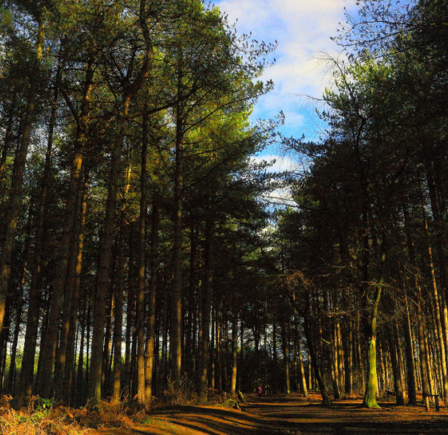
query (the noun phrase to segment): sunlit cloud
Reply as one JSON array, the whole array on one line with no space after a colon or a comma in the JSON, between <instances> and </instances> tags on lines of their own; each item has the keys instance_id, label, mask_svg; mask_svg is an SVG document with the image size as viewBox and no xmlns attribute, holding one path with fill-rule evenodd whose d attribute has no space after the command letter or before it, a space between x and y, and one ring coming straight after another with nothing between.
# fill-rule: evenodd
<instances>
[{"instance_id":1,"label":"sunlit cloud","mask_svg":"<svg viewBox=\"0 0 448 435\"><path fill-rule=\"evenodd\" d=\"M255 156L250 158L256 163L261 163L265 161L273 164L268 168L268 172L274 172L272 173L281 172L289 172L298 170L300 167L299 163L290 158L276 155L265 155L261 156Z\"/></svg>"},{"instance_id":2,"label":"sunlit cloud","mask_svg":"<svg viewBox=\"0 0 448 435\"><path fill-rule=\"evenodd\" d=\"M273 79L275 86L274 90L261 98L253 114L254 118L273 118L282 110L286 115L286 121L280 130L286 135L300 137L303 133L308 137L317 136L319 123L306 95L319 99L331 79L328 73L328 67L322 60L322 52L337 58L342 50L329 38L336 36L339 23L345 21L344 7L353 11L357 0L317 0L309 1L287 0L217 0L213 2L227 15L230 23L237 21L236 27L239 34L252 32L252 37L259 41L271 42L278 41L278 47L271 57L277 60L275 65L266 69L262 77L264 80Z\"/></svg>"}]
</instances>

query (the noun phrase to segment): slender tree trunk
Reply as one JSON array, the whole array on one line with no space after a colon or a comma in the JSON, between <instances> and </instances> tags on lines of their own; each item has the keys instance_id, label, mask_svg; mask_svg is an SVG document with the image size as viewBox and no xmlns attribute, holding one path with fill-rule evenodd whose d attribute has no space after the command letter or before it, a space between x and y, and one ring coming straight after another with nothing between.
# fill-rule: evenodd
<instances>
[{"instance_id":1,"label":"slender tree trunk","mask_svg":"<svg viewBox=\"0 0 448 435\"><path fill-rule=\"evenodd\" d=\"M181 332L182 314L182 261L181 257L182 241L182 215L183 193L183 178L182 159L183 161L182 127L180 103L178 103L176 110L176 133L175 156L174 187L174 227L173 250L173 279L171 299L171 308L172 306L171 316L170 353L171 371L176 384L179 385L181 377L181 344L182 336Z\"/></svg>"},{"instance_id":2,"label":"slender tree trunk","mask_svg":"<svg viewBox=\"0 0 448 435\"><path fill-rule=\"evenodd\" d=\"M114 342L114 366L113 401L117 404L120 400L121 389L122 361L122 342L123 310L124 288L125 255L125 234L126 228L124 224L123 210L121 211L120 226L120 233L117 251L117 273L114 299L115 297L114 314L114 334L113 338Z\"/></svg>"},{"instance_id":3,"label":"slender tree trunk","mask_svg":"<svg viewBox=\"0 0 448 435\"><path fill-rule=\"evenodd\" d=\"M30 80L30 88L28 93L28 97L24 127L21 137L20 145L15 158L13 174L9 195L8 206L8 213L6 217L5 232L0 259L0 332L3 326L8 289L8 285L11 269L11 258L14 245L17 226L17 220L21 206L23 181L27 155L31 137L31 131L34 123L36 96L36 90L32 88L37 84ZM44 26L41 22L37 37L36 60L40 65L44 36Z\"/></svg>"},{"instance_id":4,"label":"slender tree trunk","mask_svg":"<svg viewBox=\"0 0 448 435\"><path fill-rule=\"evenodd\" d=\"M121 155L131 95L125 95L121 112L118 119L117 132L113 148L107 200L106 207L106 213L104 225L104 231L101 239L100 250L101 255L99 264L97 289L95 301L94 322L92 341L92 349L88 397L99 403L101 399L102 363L103 351L104 329L106 317L107 293L110 283L110 276L111 254L115 215L116 201L121 162Z\"/></svg>"},{"instance_id":5,"label":"slender tree trunk","mask_svg":"<svg viewBox=\"0 0 448 435\"><path fill-rule=\"evenodd\" d=\"M141 172L140 175L140 205L139 228L139 246L138 269L138 276L137 321L138 353L137 359L138 371L138 387L137 400L140 405L145 403L145 344L145 295L146 271L146 257L145 253L146 239L147 192L146 182L147 176L147 171L146 167L147 159L147 153L148 123L147 106L145 103L144 110L142 132Z\"/></svg>"},{"instance_id":6,"label":"slender tree trunk","mask_svg":"<svg viewBox=\"0 0 448 435\"><path fill-rule=\"evenodd\" d=\"M404 329L405 341L406 345L405 349L406 355L407 379L408 391L408 395L409 399L408 404L413 406L417 405L416 386L416 379L414 361L414 357L413 359L414 352L412 336L412 331L410 317L407 294L405 288L406 306L406 311L403 324Z\"/></svg>"},{"instance_id":7,"label":"slender tree trunk","mask_svg":"<svg viewBox=\"0 0 448 435\"><path fill-rule=\"evenodd\" d=\"M41 369L39 373L38 386L38 393L45 398L50 397L52 384L51 379L53 371L58 334L68 265L69 264L71 240L74 238L76 229L75 220L77 213L75 213L80 181L87 127L90 111L90 99L94 74L94 66L95 58L91 55L88 62L83 97L81 104L81 113L78 119L76 136L70 176L69 193L66 206L62 238L59 249L51 302L45 339L41 349L40 362Z\"/></svg>"},{"instance_id":8,"label":"slender tree trunk","mask_svg":"<svg viewBox=\"0 0 448 435\"><path fill-rule=\"evenodd\" d=\"M17 94L15 92L12 97L11 109L8 115L8 121L6 126L6 130L4 140L4 142L0 159L0 183L3 183L4 174L7 164L7 158L10 147L11 149L11 144L13 137L13 124L15 115L14 113L16 109L17 98Z\"/></svg>"},{"instance_id":9,"label":"slender tree trunk","mask_svg":"<svg viewBox=\"0 0 448 435\"><path fill-rule=\"evenodd\" d=\"M317 356L314 349L314 345L312 340L311 327L309 323L309 318L307 315L304 322L304 330L309 352L309 354L311 361L311 365L314 371L315 376L318 383L319 389L322 396L322 405L325 406L331 405L331 401L324 381L322 377L318 363Z\"/></svg>"},{"instance_id":10,"label":"slender tree trunk","mask_svg":"<svg viewBox=\"0 0 448 435\"><path fill-rule=\"evenodd\" d=\"M306 375L305 373L303 359L301 347L301 340L300 335L297 328L296 329L296 335L297 351L298 355L299 371L299 378L300 390L304 397L307 398L308 396L308 392L306 380Z\"/></svg>"},{"instance_id":11,"label":"slender tree trunk","mask_svg":"<svg viewBox=\"0 0 448 435\"><path fill-rule=\"evenodd\" d=\"M208 386L208 370L210 362L210 353L209 349L210 333L211 290L213 277L213 246L214 224L214 212L212 210L206 221L205 236L205 265L204 263L205 273L202 289L203 292L202 297L202 336L201 347L200 370L200 376L199 389L202 401L205 402L207 400Z\"/></svg>"},{"instance_id":12,"label":"slender tree trunk","mask_svg":"<svg viewBox=\"0 0 448 435\"><path fill-rule=\"evenodd\" d=\"M216 358L216 374L217 376L216 383L218 391L222 391L222 344L221 329L222 315L221 311L217 305L216 326L216 354L215 352Z\"/></svg>"},{"instance_id":13,"label":"slender tree trunk","mask_svg":"<svg viewBox=\"0 0 448 435\"><path fill-rule=\"evenodd\" d=\"M68 392L65 377L68 343L72 316L76 314L79 291L77 293L77 288L78 278L81 273L82 262L85 216L86 198L88 187L88 175L86 174L83 190L78 192L78 203L76 209L76 214L81 218L75 223L74 238L71 242L71 252L73 253L70 257L68 272L68 276L66 281L61 330L59 336L59 346L56 352L55 367L55 400L62 401Z\"/></svg>"},{"instance_id":14,"label":"slender tree trunk","mask_svg":"<svg viewBox=\"0 0 448 435\"><path fill-rule=\"evenodd\" d=\"M196 259L197 255L198 233L195 228L195 224L193 221L190 228L190 257L189 274L188 317L188 327L186 332L187 336L186 345L186 362L185 366L187 372L193 379L195 371L195 362L196 358L195 351L195 338L196 330L195 326L196 318L196 302L195 298L196 282Z\"/></svg>"},{"instance_id":15,"label":"slender tree trunk","mask_svg":"<svg viewBox=\"0 0 448 435\"><path fill-rule=\"evenodd\" d=\"M152 67L153 55L153 48L147 21L146 0L140 0L139 17L139 23L145 43L145 59L138 75L133 83L129 83L126 76L126 85L123 90L123 100L117 122L117 131L113 147L106 209L105 226L101 244L101 255L99 265L97 290L95 304L95 318L92 341L91 375L89 381L89 398L97 402L101 399L102 360L102 351L104 335L105 305L110 278L111 249L114 225L115 211L122 147L125 134L130 101L136 96L144 84Z\"/></svg>"},{"instance_id":16,"label":"slender tree trunk","mask_svg":"<svg viewBox=\"0 0 448 435\"><path fill-rule=\"evenodd\" d=\"M348 334L348 341L346 342L345 363L345 393L348 397L352 395L353 383L353 328L353 321L349 316L347 323L348 331L347 336Z\"/></svg>"},{"instance_id":17,"label":"slender tree trunk","mask_svg":"<svg viewBox=\"0 0 448 435\"><path fill-rule=\"evenodd\" d=\"M23 291L26 279L27 265L27 261L25 260L21 268L21 275L19 279L18 298L16 309L16 317L11 350L7 390L14 398L16 387L16 361L17 349L22 320L23 304ZM28 251L29 246L31 219L31 206L28 220L27 231L27 235L24 250L25 256Z\"/></svg>"},{"instance_id":18,"label":"slender tree trunk","mask_svg":"<svg viewBox=\"0 0 448 435\"><path fill-rule=\"evenodd\" d=\"M131 394L131 349L132 333L134 321L134 313L135 301L134 286L132 280L129 278L133 276L133 268L132 266L134 258L133 230L131 225L129 233L129 243L128 241L129 249L128 276L128 283L127 287L128 291L127 298L126 321L125 340L125 353L124 372L122 377L124 382L124 389L128 398Z\"/></svg>"},{"instance_id":19,"label":"slender tree trunk","mask_svg":"<svg viewBox=\"0 0 448 435\"><path fill-rule=\"evenodd\" d=\"M377 382L377 367L376 363L377 359L376 350L376 341L377 325L378 309L383 285L382 280L376 287L376 292L375 297L369 328L368 357L367 385L363 403L363 406L370 408L379 408L376 399L377 389L378 391Z\"/></svg>"},{"instance_id":20,"label":"slender tree trunk","mask_svg":"<svg viewBox=\"0 0 448 435\"><path fill-rule=\"evenodd\" d=\"M71 315L69 321L69 332L67 340L67 357L65 366L64 383L65 387L63 393L64 402L68 404L73 396L71 389L74 384L75 362L75 346L78 317L78 310L80 294L81 276L84 247L84 239L87 205L87 200L89 181L89 174L87 170L85 175L82 198L81 209L81 218L79 224L79 229L77 243L77 253L76 266L73 279L73 293Z\"/></svg>"},{"instance_id":21,"label":"slender tree trunk","mask_svg":"<svg viewBox=\"0 0 448 435\"><path fill-rule=\"evenodd\" d=\"M442 328L442 323L438 288L432 253L432 249L430 241L428 225L426 217L424 219L426 240L428 248L429 263L431 274L433 293L434 308L432 311L435 315L435 328L437 340L437 346L440 350L443 384L442 393L445 398L448 390L448 382L447 365L446 367L447 360L445 350L446 350L443 331ZM422 211L425 216L425 211L422 203Z\"/></svg>"},{"instance_id":22,"label":"slender tree trunk","mask_svg":"<svg viewBox=\"0 0 448 435\"><path fill-rule=\"evenodd\" d=\"M106 314L105 324L103 352L102 365L102 379L101 383L102 385L102 389L107 395L107 386L109 385L110 375L108 371L112 357L112 344L111 340L112 334L112 318L114 310L114 303L113 286L111 285L108 291L107 297Z\"/></svg>"},{"instance_id":23,"label":"slender tree trunk","mask_svg":"<svg viewBox=\"0 0 448 435\"><path fill-rule=\"evenodd\" d=\"M405 404L403 387L401 383L401 376L399 363L397 355L397 348L398 344L396 335L393 332L393 326L389 326L388 329L389 343L389 347L392 365L394 382L394 387L396 398L396 404L401 406Z\"/></svg>"},{"instance_id":24,"label":"slender tree trunk","mask_svg":"<svg viewBox=\"0 0 448 435\"><path fill-rule=\"evenodd\" d=\"M289 349L289 322L282 322L281 326L282 334L283 361L284 365L285 381L284 387L287 395L291 393L290 380L290 363L289 358L290 360Z\"/></svg>"},{"instance_id":25,"label":"slender tree trunk","mask_svg":"<svg viewBox=\"0 0 448 435\"><path fill-rule=\"evenodd\" d=\"M152 396L152 389L154 365L154 348L156 325L156 306L157 284L157 271L158 267L157 258L159 223L159 209L157 192L155 193L152 202L152 222L151 231L150 254L150 280L148 302L147 333L146 354L145 394L146 401L149 406Z\"/></svg>"},{"instance_id":26,"label":"slender tree trunk","mask_svg":"<svg viewBox=\"0 0 448 435\"><path fill-rule=\"evenodd\" d=\"M232 354L231 377L231 394L235 395L236 393L237 382L238 356L238 311L234 308L232 315Z\"/></svg>"},{"instance_id":27,"label":"slender tree trunk","mask_svg":"<svg viewBox=\"0 0 448 435\"><path fill-rule=\"evenodd\" d=\"M50 182L51 164L51 159L53 144L53 138L56 115L58 97L58 93L56 89L53 100L48 130L48 137L43 176L42 178L38 208L37 230L36 231L34 253L34 260L32 266L32 275L29 293L28 312L23 352L22 365L20 376L20 383L18 395L23 398L30 397L32 393L34 372L35 353L38 333L39 315L42 293L42 252L47 204L47 196Z\"/></svg>"}]
</instances>

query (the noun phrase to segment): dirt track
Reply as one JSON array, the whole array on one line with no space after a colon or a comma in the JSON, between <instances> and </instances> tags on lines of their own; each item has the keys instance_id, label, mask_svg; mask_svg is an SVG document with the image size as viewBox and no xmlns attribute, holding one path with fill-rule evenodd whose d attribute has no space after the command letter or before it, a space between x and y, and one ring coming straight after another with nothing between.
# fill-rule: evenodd
<instances>
[{"instance_id":1,"label":"dirt track","mask_svg":"<svg viewBox=\"0 0 448 435\"><path fill-rule=\"evenodd\" d=\"M442 407L440 413L433 410L428 414L422 405L415 407L397 407L392 403L380 403L382 410L372 410L360 408L360 400L338 400L330 407L321 407L318 395L312 394L310 399L305 399L296 394L288 396L263 396L259 399L255 396L248 396L248 405L243 405L241 411L226 408L187 406L172 410L156 411L149 415L147 424L134 427L132 430L102 430L100 434L126 435L149 434L163 435L198 434L217 435L267 435L271 434L286 435L340 435L344 434L357 435L387 434L399 435L448 434L448 408Z\"/></svg>"}]
</instances>

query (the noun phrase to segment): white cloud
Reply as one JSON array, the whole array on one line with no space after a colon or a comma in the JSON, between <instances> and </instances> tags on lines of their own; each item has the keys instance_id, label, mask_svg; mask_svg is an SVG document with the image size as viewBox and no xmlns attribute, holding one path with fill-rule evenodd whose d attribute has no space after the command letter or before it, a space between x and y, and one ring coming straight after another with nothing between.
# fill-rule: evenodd
<instances>
[{"instance_id":1,"label":"white cloud","mask_svg":"<svg viewBox=\"0 0 448 435\"><path fill-rule=\"evenodd\" d=\"M260 198L261 201L270 207L276 208L277 207L282 207L287 206L294 207L298 205L294 200L290 189L277 189L273 191L263 195Z\"/></svg>"},{"instance_id":2,"label":"white cloud","mask_svg":"<svg viewBox=\"0 0 448 435\"><path fill-rule=\"evenodd\" d=\"M288 157L275 155L264 155L262 156L254 156L250 158L255 162L260 163L264 161L271 162L276 161L268 170L270 172L287 172L300 171L302 168L302 164ZM261 195L259 199L269 207L274 207L272 208L288 206L294 207L297 205L292 196L291 190L288 186L283 188L279 188Z\"/></svg>"},{"instance_id":3,"label":"white cloud","mask_svg":"<svg viewBox=\"0 0 448 435\"><path fill-rule=\"evenodd\" d=\"M287 157L283 157L276 155L264 155L262 156L255 156L250 158L255 162L260 163L266 161L270 163L275 160L275 163L269 168L269 172L276 172L295 171L300 168L300 164L297 162Z\"/></svg>"},{"instance_id":4,"label":"white cloud","mask_svg":"<svg viewBox=\"0 0 448 435\"><path fill-rule=\"evenodd\" d=\"M354 8L355 0L221 0L214 1L229 17L229 22L234 22L238 19L237 27L239 34L253 32L253 38L259 41L271 42L278 41L278 49L271 55L278 60L274 66L265 70L262 79L273 79L276 88L269 94L261 98L254 113L254 117L272 118L282 109L287 115L286 124L281 131L301 137L302 132L308 133L312 130L315 121L306 99L297 97L305 95L320 98L329 78L325 73L325 66L320 59L322 51L337 56L341 49L329 38L337 35L338 22L345 21L344 6L348 9Z\"/></svg>"}]
</instances>

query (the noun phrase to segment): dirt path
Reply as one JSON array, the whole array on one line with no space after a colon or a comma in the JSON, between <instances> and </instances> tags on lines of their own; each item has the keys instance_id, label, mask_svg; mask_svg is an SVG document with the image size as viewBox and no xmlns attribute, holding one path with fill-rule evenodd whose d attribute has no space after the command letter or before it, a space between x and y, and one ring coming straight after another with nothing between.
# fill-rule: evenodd
<instances>
[{"instance_id":1,"label":"dirt path","mask_svg":"<svg viewBox=\"0 0 448 435\"><path fill-rule=\"evenodd\" d=\"M271 434L286 435L370 435L374 434L413 435L448 434L448 408L442 408L440 412L432 411L428 414L422 405L415 407L397 407L391 403L381 403L382 410L371 410L359 408L360 400L343 400L335 401L333 407L321 408L318 394L313 394L310 399L304 399L298 395L293 394L289 396L264 396L260 399L255 396L248 396L248 405L242 405L242 411L225 408L211 407L183 407L173 410L156 411L149 415L146 424L134 427L130 430L105 430L98 432L104 435L135 435L139 434L172 435L188 434L195 435L267 435Z\"/></svg>"}]
</instances>

